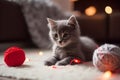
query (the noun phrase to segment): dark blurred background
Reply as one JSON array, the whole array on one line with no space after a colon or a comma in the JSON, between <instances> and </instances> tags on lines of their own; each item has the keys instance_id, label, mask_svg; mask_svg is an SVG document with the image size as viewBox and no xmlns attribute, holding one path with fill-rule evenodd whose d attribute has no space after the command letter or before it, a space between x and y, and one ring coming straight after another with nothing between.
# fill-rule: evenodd
<instances>
[{"instance_id":1,"label":"dark blurred background","mask_svg":"<svg viewBox=\"0 0 120 80\"><path fill-rule=\"evenodd\" d=\"M24 48L29 47L29 48L34 47L39 47L38 44L34 44L37 43L33 40L34 36L30 34L29 28L30 28L26 20L26 14L24 14L23 9L25 9L27 10L25 5L33 5L28 7L33 10L30 11L35 11L35 15L40 15L36 13L39 12L40 12L41 9L37 6L42 4L41 2L42 2L46 1L48 6L47 7L44 11L51 5L48 1L54 2L54 4L59 6L62 9L59 11L53 11L58 8L53 7L51 7L55 9L49 9L53 12L52 14L56 12L57 15L53 15L53 18L58 15L59 15L60 12L65 12L69 13L69 15L63 14L64 16L68 17L73 14L76 16L78 21L80 25L81 33L84 36L88 36L92 38L97 42L100 44L109 43L113 44L120 45L120 0L0 0L0 51L1 51L11 46L19 46ZM50 13L52 12L46 11L47 16L44 18L50 17ZM42 8L45 6L43 4ZM37 1L38 1L40 2L38 3ZM31 12L30 12L31 14L33 13ZM43 12L42 10L41 13ZM60 18L55 18L58 19ZM49 36L44 36L47 37ZM43 13L42 15L44 15ZM38 18L37 20L39 20ZM41 42L40 40L39 42ZM35 2L32 2L33 1ZM32 8L33 7L35 8Z\"/></svg>"},{"instance_id":2,"label":"dark blurred background","mask_svg":"<svg viewBox=\"0 0 120 80\"><path fill-rule=\"evenodd\" d=\"M95 7L97 12L95 12L99 14L100 13L105 13L105 11L104 11L106 6L110 6L112 8L113 12L119 12L120 10L120 1L118 0L78 0L74 1L74 10L77 10L84 14L85 10L86 9L91 6L94 6Z\"/></svg>"}]
</instances>

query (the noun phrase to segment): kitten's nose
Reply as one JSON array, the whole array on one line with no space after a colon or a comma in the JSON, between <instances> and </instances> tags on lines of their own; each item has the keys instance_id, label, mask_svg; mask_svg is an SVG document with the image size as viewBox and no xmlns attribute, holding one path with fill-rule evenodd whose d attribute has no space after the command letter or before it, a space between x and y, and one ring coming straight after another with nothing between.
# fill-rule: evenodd
<instances>
[{"instance_id":1,"label":"kitten's nose","mask_svg":"<svg viewBox=\"0 0 120 80\"><path fill-rule=\"evenodd\" d=\"M60 40L59 43L62 43L62 40Z\"/></svg>"}]
</instances>

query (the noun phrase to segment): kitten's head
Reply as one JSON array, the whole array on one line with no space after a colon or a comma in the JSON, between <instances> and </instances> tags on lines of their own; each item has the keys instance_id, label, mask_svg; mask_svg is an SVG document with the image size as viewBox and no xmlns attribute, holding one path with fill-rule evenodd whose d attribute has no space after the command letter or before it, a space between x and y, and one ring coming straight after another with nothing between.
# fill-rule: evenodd
<instances>
[{"instance_id":1,"label":"kitten's head","mask_svg":"<svg viewBox=\"0 0 120 80\"><path fill-rule=\"evenodd\" d=\"M48 26L50 30L49 35L52 41L56 44L58 45L56 46L63 47L64 47L76 41L76 39L77 41L80 35L79 25L78 24L76 19L74 15L73 15L67 20L58 20L56 21L52 19L48 18L47 17L48 22Z\"/></svg>"}]
</instances>

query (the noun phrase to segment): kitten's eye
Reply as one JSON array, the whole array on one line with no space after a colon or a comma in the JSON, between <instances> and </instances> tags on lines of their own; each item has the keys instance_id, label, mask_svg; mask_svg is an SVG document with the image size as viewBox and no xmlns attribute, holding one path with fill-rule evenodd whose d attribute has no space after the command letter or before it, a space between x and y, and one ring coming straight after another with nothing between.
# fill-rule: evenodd
<instances>
[{"instance_id":1,"label":"kitten's eye","mask_svg":"<svg viewBox=\"0 0 120 80\"><path fill-rule=\"evenodd\" d=\"M67 39L69 36L69 34L64 34L63 37L65 39Z\"/></svg>"},{"instance_id":2,"label":"kitten's eye","mask_svg":"<svg viewBox=\"0 0 120 80\"><path fill-rule=\"evenodd\" d=\"M54 36L56 40L58 37L58 35L56 34Z\"/></svg>"}]
</instances>

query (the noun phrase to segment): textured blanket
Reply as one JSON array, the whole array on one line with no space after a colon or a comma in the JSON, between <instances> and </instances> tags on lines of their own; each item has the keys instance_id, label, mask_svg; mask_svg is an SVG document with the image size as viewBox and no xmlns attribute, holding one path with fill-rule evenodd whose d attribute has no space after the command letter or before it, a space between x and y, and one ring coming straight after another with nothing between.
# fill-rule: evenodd
<instances>
[{"instance_id":1,"label":"textured blanket","mask_svg":"<svg viewBox=\"0 0 120 80\"><path fill-rule=\"evenodd\" d=\"M119 74L114 74L110 77L106 79L103 72L101 72L92 65L92 62L86 62L82 64L76 65L59 66L44 66L44 64L43 64L45 59L49 57L51 55L51 51L45 50L27 49L29 50L25 50L26 56L27 58L23 65L19 67L9 67L6 65L5 64L3 60L3 55L0 56L0 76L8 77L13 78L19 80L119 80L120 77Z\"/></svg>"}]
</instances>

